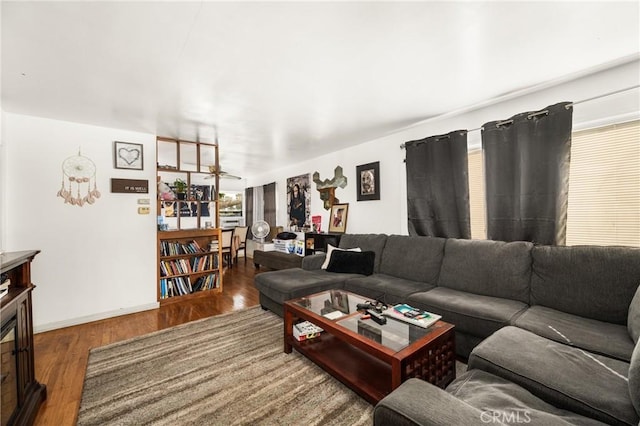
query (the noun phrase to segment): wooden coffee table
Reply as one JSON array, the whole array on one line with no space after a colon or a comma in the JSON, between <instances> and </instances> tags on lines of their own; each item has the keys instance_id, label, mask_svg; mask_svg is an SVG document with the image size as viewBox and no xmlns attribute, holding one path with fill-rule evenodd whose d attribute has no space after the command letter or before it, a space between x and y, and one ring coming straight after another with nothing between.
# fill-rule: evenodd
<instances>
[{"instance_id":1,"label":"wooden coffee table","mask_svg":"<svg viewBox=\"0 0 640 426\"><path fill-rule=\"evenodd\" d=\"M294 348L374 405L409 378L418 377L444 389L455 377L455 340L454 325L439 321L427 329L390 318L382 326L370 319L361 319L362 315L355 306L371 300L343 290L331 290L284 302L284 353L291 353ZM325 330L319 337L300 342L293 337L292 326L303 320L308 320ZM334 319L329 318L340 315Z\"/></svg>"}]
</instances>

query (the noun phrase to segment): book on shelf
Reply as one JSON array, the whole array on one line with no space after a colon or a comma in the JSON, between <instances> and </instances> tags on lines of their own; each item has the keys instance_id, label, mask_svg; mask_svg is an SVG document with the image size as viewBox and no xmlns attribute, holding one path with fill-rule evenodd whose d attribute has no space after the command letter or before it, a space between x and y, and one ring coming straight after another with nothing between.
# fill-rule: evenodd
<instances>
[{"instance_id":1,"label":"book on shelf","mask_svg":"<svg viewBox=\"0 0 640 426\"><path fill-rule=\"evenodd\" d=\"M300 341L309 340L318 337L325 330L308 321L304 321L293 325L293 335L296 340Z\"/></svg>"},{"instance_id":2,"label":"book on shelf","mask_svg":"<svg viewBox=\"0 0 640 426\"><path fill-rule=\"evenodd\" d=\"M218 279L217 274L209 274L198 278L193 286L193 292L213 289L217 287L217 281Z\"/></svg>"},{"instance_id":3,"label":"book on shelf","mask_svg":"<svg viewBox=\"0 0 640 426\"><path fill-rule=\"evenodd\" d=\"M161 241L160 246L161 256L172 256L193 254L205 252L206 250L200 247L197 241L193 240L187 243L183 243L176 241Z\"/></svg>"},{"instance_id":4,"label":"book on shelf","mask_svg":"<svg viewBox=\"0 0 640 426\"><path fill-rule=\"evenodd\" d=\"M402 321L422 327L427 328L442 318L441 316L436 314L414 308L406 304L398 304L388 308L382 312L383 315Z\"/></svg>"}]
</instances>

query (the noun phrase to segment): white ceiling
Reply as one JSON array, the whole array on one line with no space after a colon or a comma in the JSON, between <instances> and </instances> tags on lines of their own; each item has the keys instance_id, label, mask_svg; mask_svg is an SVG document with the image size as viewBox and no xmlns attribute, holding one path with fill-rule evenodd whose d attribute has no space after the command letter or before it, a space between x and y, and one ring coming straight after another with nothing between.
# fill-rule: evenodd
<instances>
[{"instance_id":1,"label":"white ceiling","mask_svg":"<svg viewBox=\"0 0 640 426\"><path fill-rule=\"evenodd\" d=\"M191 140L213 141L218 134L223 168L235 174L250 175L256 170L288 164L385 135L422 120L620 60L640 52L639 2L279 2L2 2L2 107L4 111L132 130Z\"/></svg>"}]
</instances>

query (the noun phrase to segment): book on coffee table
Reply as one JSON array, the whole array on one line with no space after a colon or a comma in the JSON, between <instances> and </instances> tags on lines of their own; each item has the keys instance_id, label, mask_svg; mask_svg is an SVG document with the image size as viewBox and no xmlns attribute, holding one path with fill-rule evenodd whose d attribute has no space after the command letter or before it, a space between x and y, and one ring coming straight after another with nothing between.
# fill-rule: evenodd
<instances>
[{"instance_id":1,"label":"book on coffee table","mask_svg":"<svg viewBox=\"0 0 640 426\"><path fill-rule=\"evenodd\" d=\"M440 315L435 314L417 309L405 304L398 304L388 308L382 312L383 315L402 321L422 327L427 328L442 318Z\"/></svg>"}]
</instances>

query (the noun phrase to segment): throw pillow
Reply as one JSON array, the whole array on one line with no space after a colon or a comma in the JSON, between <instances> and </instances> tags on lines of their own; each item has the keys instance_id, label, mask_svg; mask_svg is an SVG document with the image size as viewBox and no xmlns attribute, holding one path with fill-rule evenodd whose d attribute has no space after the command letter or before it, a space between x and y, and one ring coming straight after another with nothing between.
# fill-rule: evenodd
<instances>
[{"instance_id":1,"label":"throw pillow","mask_svg":"<svg viewBox=\"0 0 640 426\"><path fill-rule=\"evenodd\" d=\"M369 275L373 274L375 256L375 252L371 251L364 251L360 252L350 251L334 251L331 257L327 270L328 272L345 273L353 273L365 275Z\"/></svg>"},{"instance_id":2,"label":"throw pillow","mask_svg":"<svg viewBox=\"0 0 640 426\"><path fill-rule=\"evenodd\" d=\"M632 300L628 311L627 326L629 334L635 343L638 343L640 336L640 285L639 285Z\"/></svg>"},{"instance_id":3,"label":"throw pillow","mask_svg":"<svg viewBox=\"0 0 640 426\"><path fill-rule=\"evenodd\" d=\"M332 253L335 251L355 251L359 252L362 250L358 247L349 249L344 249L335 247L330 244L327 244L327 251L324 263L322 264L321 269L325 269L326 270L330 262Z\"/></svg>"}]
</instances>

